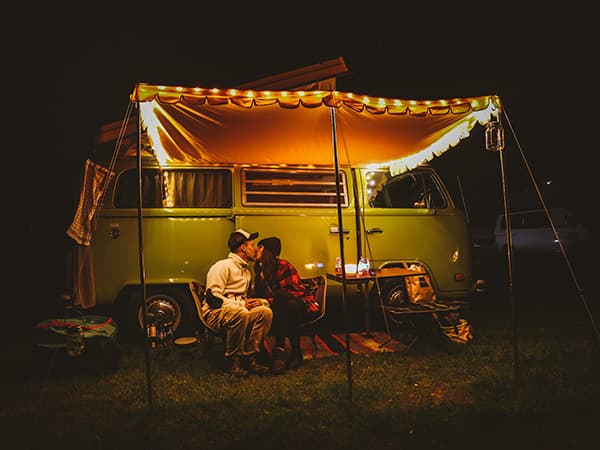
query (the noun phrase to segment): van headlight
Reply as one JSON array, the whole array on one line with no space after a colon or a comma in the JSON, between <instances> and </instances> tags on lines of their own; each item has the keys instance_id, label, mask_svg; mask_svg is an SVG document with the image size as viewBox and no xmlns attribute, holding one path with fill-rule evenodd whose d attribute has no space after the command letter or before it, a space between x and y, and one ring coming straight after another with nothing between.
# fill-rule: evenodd
<instances>
[{"instance_id":1,"label":"van headlight","mask_svg":"<svg viewBox=\"0 0 600 450\"><path fill-rule=\"evenodd\" d=\"M460 259L460 253L458 248L457 247L453 253L452 252L451 260L454 264L455 263Z\"/></svg>"}]
</instances>

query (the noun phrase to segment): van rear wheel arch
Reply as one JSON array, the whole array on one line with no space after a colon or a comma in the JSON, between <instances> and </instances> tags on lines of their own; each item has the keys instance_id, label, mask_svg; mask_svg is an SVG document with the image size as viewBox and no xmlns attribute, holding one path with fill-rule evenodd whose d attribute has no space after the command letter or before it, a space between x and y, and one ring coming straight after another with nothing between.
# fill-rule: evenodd
<instances>
[{"instance_id":1,"label":"van rear wheel arch","mask_svg":"<svg viewBox=\"0 0 600 450\"><path fill-rule=\"evenodd\" d=\"M146 287L146 310L149 320L165 323L172 322L174 337L192 336L198 327L198 316L193 299L185 286L161 285L151 285ZM137 335L143 336L143 325L142 288L136 288L128 300L127 308L126 327Z\"/></svg>"}]
</instances>

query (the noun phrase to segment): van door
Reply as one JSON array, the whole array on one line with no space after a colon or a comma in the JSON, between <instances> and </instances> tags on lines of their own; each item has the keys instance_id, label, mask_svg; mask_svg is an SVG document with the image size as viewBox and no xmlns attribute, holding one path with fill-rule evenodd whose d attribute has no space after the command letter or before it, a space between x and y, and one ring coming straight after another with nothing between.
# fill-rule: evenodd
<instances>
[{"instance_id":1,"label":"van door","mask_svg":"<svg viewBox=\"0 0 600 450\"><path fill-rule=\"evenodd\" d=\"M335 258L340 255L337 219L337 208L335 174L334 169L264 168L243 168L240 175L240 186L241 206L234 209L236 226L251 231L258 231L260 235L257 241L265 237L276 236L282 240L282 257L290 260L297 268L303 277L321 275L335 270ZM342 198L343 230L346 261L351 262L356 260L356 230L354 206L349 195L350 189L347 173L341 172L340 190Z\"/></svg>"},{"instance_id":2,"label":"van door","mask_svg":"<svg viewBox=\"0 0 600 450\"><path fill-rule=\"evenodd\" d=\"M232 216L232 171L226 168L213 169L199 168L145 168L142 172L143 223L143 245L146 283L167 285L185 284L190 280L204 280L209 267L227 254L227 240L234 227ZM137 208L138 188L137 169L130 168L120 172L106 199L99 218L93 244L93 253L97 303L112 303L125 286L140 285Z\"/></svg>"},{"instance_id":3,"label":"van door","mask_svg":"<svg viewBox=\"0 0 600 450\"><path fill-rule=\"evenodd\" d=\"M456 208L444 184L431 167L422 167L393 177L387 170L361 170L360 193L364 215L363 252L370 258L374 267L396 266L405 261L420 261L428 271L438 295L442 297L466 297L471 291L472 283L470 246L464 213Z\"/></svg>"}]
</instances>

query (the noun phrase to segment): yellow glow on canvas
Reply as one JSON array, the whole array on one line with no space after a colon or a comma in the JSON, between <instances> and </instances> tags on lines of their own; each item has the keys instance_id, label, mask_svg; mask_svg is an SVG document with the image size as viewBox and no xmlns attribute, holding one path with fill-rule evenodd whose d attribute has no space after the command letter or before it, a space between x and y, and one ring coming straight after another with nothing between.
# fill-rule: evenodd
<instances>
[{"instance_id":1,"label":"yellow glow on canvas","mask_svg":"<svg viewBox=\"0 0 600 450\"><path fill-rule=\"evenodd\" d=\"M139 104L140 116L157 160L162 165L169 163L196 164L200 162L211 164L268 164L278 166L282 164L325 165L331 162L321 150L331 143L328 108L341 111L341 117L351 121L346 128L338 127L340 148L346 145L345 138L350 138L349 151L354 146L361 149L354 152L354 158L347 156L347 163L360 163L361 167L373 169L387 167L394 174L409 170L440 155L466 138L477 123L484 125L500 113L500 99L496 96L431 100L413 100L378 97L335 91L263 91L173 86L158 86L139 84L129 98ZM295 141L286 141L290 136L272 125L291 115L295 118L291 122L281 121L294 136ZM300 145L296 143L305 141L305 124L318 133ZM356 132L365 124L369 124L369 136ZM260 132L260 139L248 138L255 132ZM279 107L295 112L276 113ZM294 154L294 146L303 149ZM384 137L384 141L370 137ZM277 153L284 155L276 160ZM406 149L404 138L410 147ZM313 119L322 115L318 122Z\"/></svg>"}]
</instances>

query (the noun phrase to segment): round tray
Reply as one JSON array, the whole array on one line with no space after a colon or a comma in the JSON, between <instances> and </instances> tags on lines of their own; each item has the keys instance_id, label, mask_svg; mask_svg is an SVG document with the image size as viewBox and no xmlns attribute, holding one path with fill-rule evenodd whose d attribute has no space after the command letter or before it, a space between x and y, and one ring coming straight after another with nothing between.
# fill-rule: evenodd
<instances>
[{"instance_id":1,"label":"round tray","mask_svg":"<svg viewBox=\"0 0 600 450\"><path fill-rule=\"evenodd\" d=\"M195 337L179 337L181 338L177 338L174 342L175 345L179 347L188 347L193 345L197 343L197 338Z\"/></svg>"}]
</instances>

